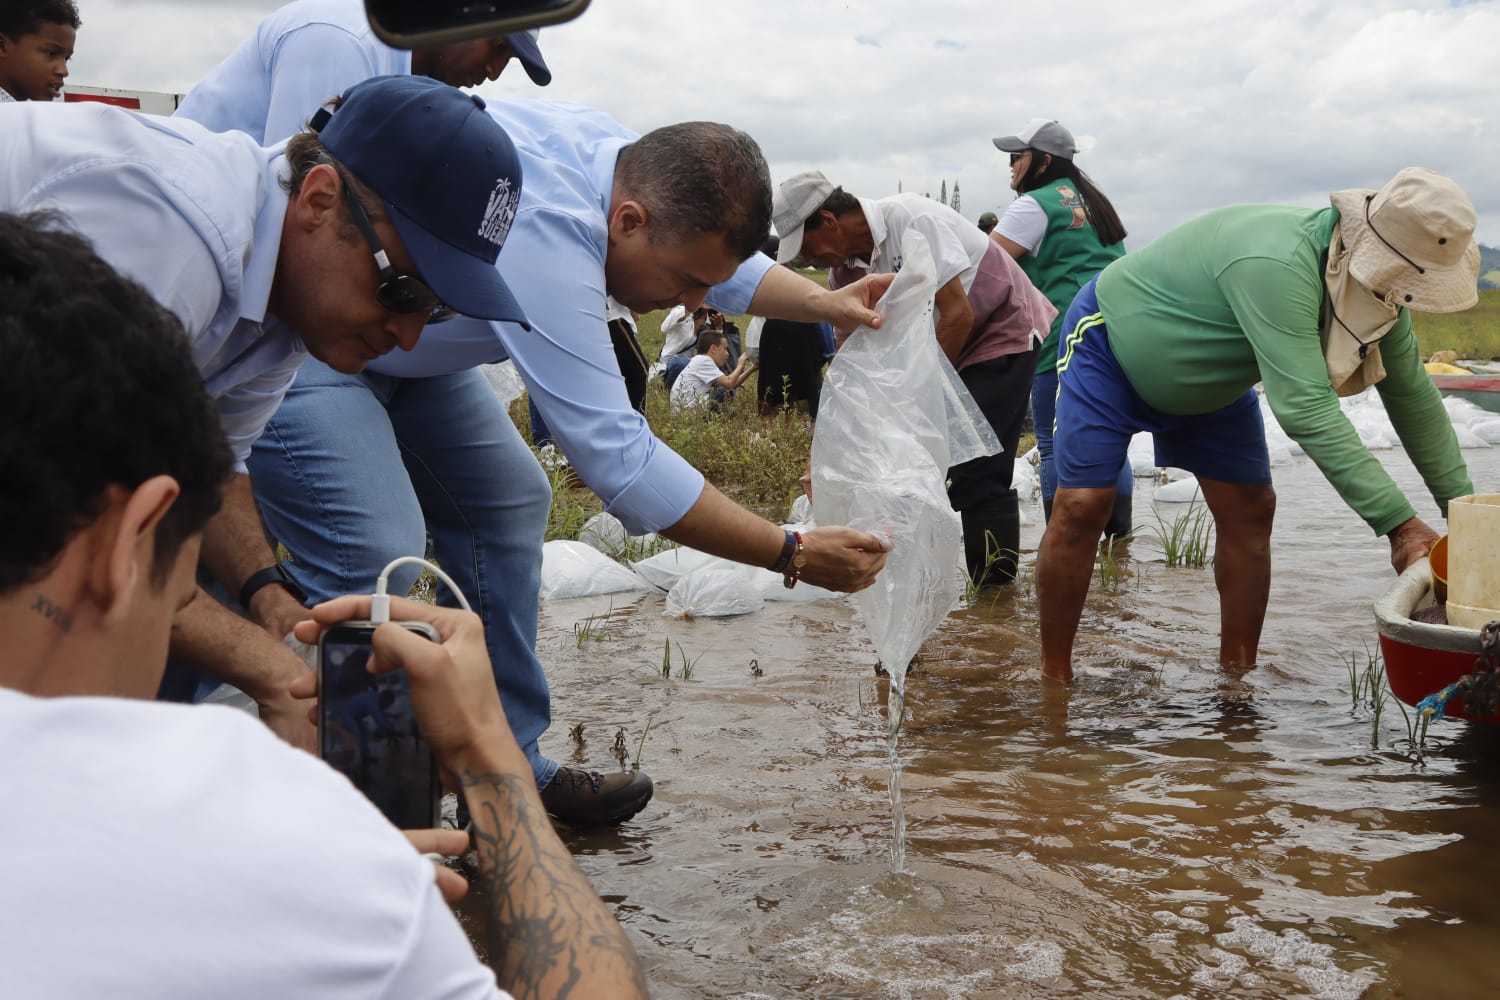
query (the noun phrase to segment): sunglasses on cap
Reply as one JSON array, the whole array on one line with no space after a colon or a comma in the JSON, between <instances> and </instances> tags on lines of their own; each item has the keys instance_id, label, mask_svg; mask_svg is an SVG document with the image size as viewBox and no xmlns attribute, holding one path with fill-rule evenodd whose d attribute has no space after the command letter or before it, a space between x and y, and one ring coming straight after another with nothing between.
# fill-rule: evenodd
<instances>
[{"instance_id":1,"label":"sunglasses on cap","mask_svg":"<svg viewBox=\"0 0 1500 1000\"><path fill-rule=\"evenodd\" d=\"M351 179L336 161L325 155L317 160L332 167L340 178L353 222L371 249L382 281L376 291L376 299L381 307L394 314L403 315L426 313L428 324L444 322L459 314L444 303L428 285L414 275L398 273L393 266L366 212L355 193Z\"/></svg>"}]
</instances>

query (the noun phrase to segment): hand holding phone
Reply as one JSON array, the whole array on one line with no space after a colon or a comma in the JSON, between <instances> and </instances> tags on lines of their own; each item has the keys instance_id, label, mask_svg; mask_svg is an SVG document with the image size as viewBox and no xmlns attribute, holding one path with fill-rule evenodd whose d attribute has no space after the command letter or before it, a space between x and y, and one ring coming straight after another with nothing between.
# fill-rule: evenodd
<instances>
[{"instance_id":1,"label":"hand holding phone","mask_svg":"<svg viewBox=\"0 0 1500 1000\"><path fill-rule=\"evenodd\" d=\"M337 623L324 630L318 641L319 696L317 719L319 757L342 773L400 830L437 827L440 795L436 764L432 751L420 732L406 675L400 670L374 674L370 669L376 625L364 619ZM422 621L402 621L395 624L435 644L442 640L437 631Z\"/></svg>"},{"instance_id":2,"label":"hand holding phone","mask_svg":"<svg viewBox=\"0 0 1500 1000\"><path fill-rule=\"evenodd\" d=\"M483 625L475 614L394 597L389 599L392 617L409 622L423 622L436 629L441 643L434 643L392 623L378 627L373 634L371 668L377 675L400 669L405 672L419 729L431 747L439 767L455 772L465 767L497 767L496 756L508 752L526 764L504 716L484 640ZM310 620L297 624L296 635L303 642L318 642L320 634L345 621L370 615L370 595L350 595L312 607Z\"/></svg>"}]
</instances>

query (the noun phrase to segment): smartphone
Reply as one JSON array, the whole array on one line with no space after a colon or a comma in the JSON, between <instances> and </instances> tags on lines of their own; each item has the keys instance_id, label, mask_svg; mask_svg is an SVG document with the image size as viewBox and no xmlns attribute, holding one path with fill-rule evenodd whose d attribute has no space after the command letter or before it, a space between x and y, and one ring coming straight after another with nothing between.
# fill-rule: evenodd
<instances>
[{"instance_id":1,"label":"smartphone","mask_svg":"<svg viewBox=\"0 0 1500 1000\"><path fill-rule=\"evenodd\" d=\"M578 16L588 5L590 0L436 0L365 0L367 18L377 36L393 47L409 49L480 38L491 38L570 20Z\"/></svg>"},{"instance_id":2,"label":"smartphone","mask_svg":"<svg viewBox=\"0 0 1500 1000\"><path fill-rule=\"evenodd\" d=\"M375 676L368 669L375 623L355 619L326 628L319 640L318 738L320 759L345 775L399 830L437 828L441 793L435 758L418 730L405 671L397 670ZM435 642L441 641L437 631L425 623L405 621L395 623Z\"/></svg>"}]
</instances>

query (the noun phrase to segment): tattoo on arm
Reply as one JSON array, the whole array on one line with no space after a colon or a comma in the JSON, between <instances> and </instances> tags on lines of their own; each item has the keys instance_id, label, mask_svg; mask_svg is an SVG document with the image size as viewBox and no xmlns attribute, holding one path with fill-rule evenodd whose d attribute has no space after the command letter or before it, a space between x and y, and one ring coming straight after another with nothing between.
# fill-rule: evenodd
<instances>
[{"instance_id":1,"label":"tattoo on arm","mask_svg":"<svg viewBox=\"0 0 1500 1000\"><path fill-rule=\"evenodd\" d=\"M56 604L44 596L38 595L31 607L32 611L40 615L56 626L61 631L65 633L70 632L72 624L72 617L70 612Z\"/></svg>"},{"instance_id":2,"label":"tattoo on arm","mask_svg":"<svg viewBox=\"0 0 1500 1000\"><path fill-rule=\"evenodd\" d=\"M474 839L480 862L478 884L486 900L487 948L501 985L519 1000L545 996L561 998L592 995L585 977L610 974L635 986L637 997L649 994L638 959L623 932L552 831L550 820L526 798L531 775L463 772L459 775L474 822Z\"/></svg>"}]
</instances>

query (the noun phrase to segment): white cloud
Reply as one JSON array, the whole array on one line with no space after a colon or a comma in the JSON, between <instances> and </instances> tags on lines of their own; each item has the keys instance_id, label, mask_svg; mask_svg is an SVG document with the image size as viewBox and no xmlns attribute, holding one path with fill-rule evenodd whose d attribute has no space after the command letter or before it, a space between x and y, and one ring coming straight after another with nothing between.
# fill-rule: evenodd
<instances>
[{"instance_id":1,"label":"white cloud","mask_svg":"<svg viewBox=\"0 0 1500 1000\"><path fill-rule=\"evenodd\" d=\"M780 0L735 5L689 0L595 0L582 19L543 31L542 42L555 82L538 92L518 70L479 91L489 97L548 97L602 107L638 130L692 117L728 121L758 137L777 178L813 166L861 195L931 191L960 182L967 216L1009 203L1005 157L989 141L1039 115L1058 118L1085 141L1079 163L1113 200L1137 244L1210 207L1247 200L1318 204L1335 188L1378 185L1402 166L1419 163L1450 174L1466 187L1481 211L1480 239L1500 244L1500 148L1493 53L1500 50L1500 10L1495 2L1272 0L1081 2L1017 5L982 0L838 3ZM183 90L252 32L257 19L276 5L262 0L90 0L74 64L74 83Z\"/></svg>"}]
</instances>

